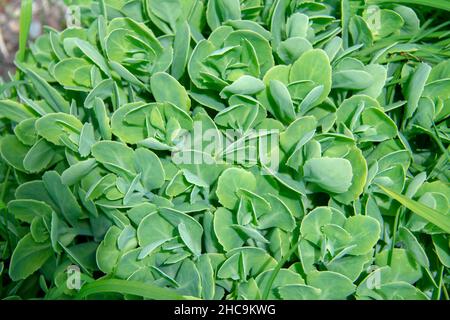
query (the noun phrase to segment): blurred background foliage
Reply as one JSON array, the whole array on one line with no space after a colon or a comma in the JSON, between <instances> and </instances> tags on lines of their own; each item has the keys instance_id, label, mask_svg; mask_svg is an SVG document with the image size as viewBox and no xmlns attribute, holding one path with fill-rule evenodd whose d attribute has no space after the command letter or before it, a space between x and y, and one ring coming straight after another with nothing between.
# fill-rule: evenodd
<instances>
[{"instance_id":1,"label":"blurred background foliage","mask_svg":"<svg viewBox=\"0 0 450 320\"><path fill-rule=\"evenodd\" d=\"M13 74L14 66L13 61L18 47L18 43L20 7L21 0L0 0L0 77L5 80L9 79L8 73ZM56 29L61 29L65 24L66 1L58 0L33 0L33 18L30 30L30 40L34 41L42 32L45 25Z\"/></svg>"}]
</instances>

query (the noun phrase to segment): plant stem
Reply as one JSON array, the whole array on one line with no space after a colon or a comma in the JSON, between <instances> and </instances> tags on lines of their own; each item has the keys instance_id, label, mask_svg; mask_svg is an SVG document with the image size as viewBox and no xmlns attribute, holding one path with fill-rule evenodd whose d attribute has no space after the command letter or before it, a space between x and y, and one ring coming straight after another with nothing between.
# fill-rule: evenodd
<instances>
[{"instance_id":1,"label":"plant stem","mask_svg":"<svg viewBox=\"0 0 450 320\"><path fill-rule=\"evenodd\" d=\"M293 254L298 247L299 244L302 238L300 237L293 247L291 248L290 249L288 253L284 256L274 269L270 277L266 287L264 290L262 297L263 300L267 300L274 281L276 277L280 270L287 261L289 257Z\"/></svg>"},{"instance_id":2,"label":"plant stem","mask_svg":"<svg viewBox=\"0 0 450 320\"><path fill-rule=\"evenodd\" d=\"M403 211L401 205L397 210L394 222L393 230L392 243L391 248L389 253L387 262L389 266L390 266L392 262L393 252L395 247L396 239L396 235L398 227L399 222L399 218L401 214Z\"/></svg>"},{"instance_id":3,"label":"plant stem","mask_svg":"<svg viewBox=\"0 0 450 320\"><path fill-rule=\"evenodd\" d=\"M446 287L444 283L442 283L442 287L445 299L448 300L450 300L450 298Z\"/></svg>"}]
</instances>

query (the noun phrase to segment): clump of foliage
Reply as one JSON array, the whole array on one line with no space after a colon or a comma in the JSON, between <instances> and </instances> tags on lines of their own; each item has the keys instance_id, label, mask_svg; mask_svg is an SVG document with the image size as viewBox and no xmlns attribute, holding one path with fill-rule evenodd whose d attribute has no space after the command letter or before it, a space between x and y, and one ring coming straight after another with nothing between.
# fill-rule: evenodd
<instances>
[{"instance_id":1,"label":"clump of foliage","mask_svg":"<svg viewBox=\"0 0 450 320\"><path fill-rule=\"evenodd\" d=\"M59 31L49 28L26 50L27 6L31 1L24 1L21 47L16 59L17 75L0 86L1 168L0 267L0 297L63 299L79 298L324 299L448 299L450 257L449 166L450 65L449 2L441 1L325 0L321 1L281 0L78 0L66 1L80 12L80 25ZM196 121L213 130L224 141L230 140L225 130L234 129L244 143L259 138L253 129L278 129L280 144L273 146L280 155L277 170L271 170L258 158L249 163L223 162L224 154L211 149L209 164L176 163L172 157L183 131L191 132ZM68 266L77 265L81 272L81 291L67 286Z\"/></svg>"}]
</instances>

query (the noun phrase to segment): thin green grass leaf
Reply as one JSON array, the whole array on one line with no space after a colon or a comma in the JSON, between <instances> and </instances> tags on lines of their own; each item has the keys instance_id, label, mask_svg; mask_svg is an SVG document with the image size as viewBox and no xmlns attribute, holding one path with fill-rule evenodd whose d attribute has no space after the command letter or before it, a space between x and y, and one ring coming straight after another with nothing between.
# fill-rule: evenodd
<instances>
[{"instance_id":1,"label":"thin green grass leaf","mask_svg":"<svg viewBox=\"0 0 450 320\"><path fill-rule=\"evenodd\" d=\"M147 284L135 281L116 279L104 279L102 280L98 280L84 285L79 292L77 296L78 299L86 298L90 295L104 293L117 293L134 295L149 299L162 300L186 300L199 299L194 297L180 295L173 290L156 286L151 284Z\"/></svg>"},{"instance_id":2,"label":"thin green grass leaf","mask_svg":"<svg viewBox=\"0 0 450 320\"><path fill-rule=\"evenodd\" d=\"M394 199L414 213L432 223L446 232L450 234L450 219L445 215L432 208L431 208L416 201L408 198L398 193L383 186L378 185L387 195Z\"/></svg>"}]
</instances>

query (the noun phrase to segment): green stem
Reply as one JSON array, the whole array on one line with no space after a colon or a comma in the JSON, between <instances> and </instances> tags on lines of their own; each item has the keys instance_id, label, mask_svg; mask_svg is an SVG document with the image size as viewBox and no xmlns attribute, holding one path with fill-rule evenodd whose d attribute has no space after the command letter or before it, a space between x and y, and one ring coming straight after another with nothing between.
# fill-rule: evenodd
<instances>
[{"instance_id":1,"label":"green stem","mask_svg":"<svg viewBox=\"0 0 450 320\"><path fill-rule=\"evenodd\" d=\"M274 281L276 277L280 270L287 261L289 257L293 254L298 247L299 244L302 238L299 238L297 242L295 244L289 251L281 260L274 269L264 290L262 297L263 300L267 300Z\"/></svg>"},{"instance_id":2,"label":"green stem","mask_svg":"<svg viewBox=\"0 0 450 320\"><path fill-rule=\"evenodd\" d=\"M403 210L402 211L402 207L399 207L397 210L394 222L393 231L392 242L390 251L388 256L388 260L387 262L389 266L390 266L392 262L393 252L395 247L396 239L396 235L398 227L399 222L399 218Z\"/></svg>"},{"instance_id":3,"label":"green stem","mask_svg":"<svg viewBox=\"0 0 450 320\"><path fill-rule=\"evenodd\" d=\"M434 134L431 135L432 137L438 145L439 148L444 155L446 155L447 160L450 160L450 155L439 137L439 132L434 122L432 123L434 131Z\"/></svg>"},{"instance_id":4,"label":"green stem","mask_svg":"<svg viewBox=\"0 0 450 320\"><path fill-rule=\"evenodd\" d=\"M450 298L446 287L444 283L442 286L445 299L448 300L450 300Z\"/></svg>"},{"instance_id":5,"label":"green stem","mask_svg":"<svg viewBox=\"0 0 450 320\"><path fill-rule=\"evenodd\" d=\"M106 5L104 0L100 0L99 2L101 14L102 14L107 22L108 19Z\"/></svg>"}]
</instances>

